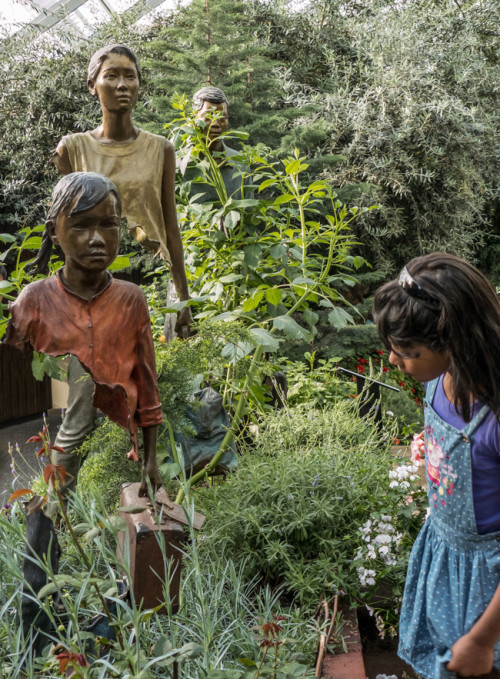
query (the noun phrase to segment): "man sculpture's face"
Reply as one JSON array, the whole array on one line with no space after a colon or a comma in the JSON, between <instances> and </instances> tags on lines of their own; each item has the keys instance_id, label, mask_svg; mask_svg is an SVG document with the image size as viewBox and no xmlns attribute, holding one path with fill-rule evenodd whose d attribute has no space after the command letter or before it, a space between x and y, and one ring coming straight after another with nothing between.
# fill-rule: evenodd
<instances>
[{"instance_id":1,"label":"man sculpture's face","mask_svg":"<svg viewBox=\"0 0 500 679\"><path fill-rule=\"evenodd\" d=\"M204 101L202 108L197 111L197 117L205 121L207 125L206 129L208 138L212 141L214 141L223 133L227 130L228 124L228 108L226 102L217 104ZM213 116L218 111L218 116Z\"/></svg>"}]
</instances>

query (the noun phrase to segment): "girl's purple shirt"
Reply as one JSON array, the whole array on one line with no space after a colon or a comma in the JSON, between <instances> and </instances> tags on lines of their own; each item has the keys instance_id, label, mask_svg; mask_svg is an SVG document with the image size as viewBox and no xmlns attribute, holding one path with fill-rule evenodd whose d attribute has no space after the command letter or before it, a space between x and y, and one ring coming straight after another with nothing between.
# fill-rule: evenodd
<instances>
[{"instance_id":1,"label":"girl's purple shirt","mask_svg":"<svg viewBox=\"0 0 500 679\"><path fill-rule=\"evenodd\" d=\"M491 411L481 423L475 433L472 441L471 454L473 501L478 533L483 534L500 531L500 422ZM458 430L462 429L467 425L460 413L446 396L443 387L443 376L440 376L432 405L435 412L446 422ZM483 405L479 402L475 402L472 411L473 418Z\"/></svg>"}]
</instances>

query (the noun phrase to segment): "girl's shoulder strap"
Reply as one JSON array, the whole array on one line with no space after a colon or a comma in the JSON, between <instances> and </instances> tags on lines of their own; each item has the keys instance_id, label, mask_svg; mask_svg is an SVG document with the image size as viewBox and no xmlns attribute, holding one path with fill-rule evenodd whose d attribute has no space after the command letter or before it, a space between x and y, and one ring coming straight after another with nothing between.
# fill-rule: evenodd
<instances>
[{"instance_id":1,"label":"girl's shoulder strap","mask_svg":"<svg viewBox=\"0 0 500 679\"><path fill-rule=\"evenodd\" d=\"M490 412L489 406L483 405L468 424L464 427L463 432L468 435L473 434L475 430L479 427L482 422Z\"/></svg>"},{"instance_id":2,"label":"girl's shoulder strap","mask_svg":"<svg viewBox=\"0 0 500 679\"><path fill-rule=\"evenodd\" d=\"M439 383L439 377L431 381L426 384L426 394L425 398L428 403L432 404L437 387Z\"/></svg>"}]
</instances>

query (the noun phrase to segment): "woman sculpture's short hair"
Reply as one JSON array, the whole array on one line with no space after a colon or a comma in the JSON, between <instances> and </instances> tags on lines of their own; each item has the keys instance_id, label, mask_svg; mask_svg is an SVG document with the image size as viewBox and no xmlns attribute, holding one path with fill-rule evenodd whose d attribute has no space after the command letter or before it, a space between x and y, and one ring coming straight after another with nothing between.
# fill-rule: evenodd
<instances>
[{"instance_id":1,"label":"woman sculpture's short hair","mask_svg":"<svg viewBox=\"0 0 500 679\"><path fill-rule=\"evenodd\" d=\"M142 78L138 58L130 48L122 44L109 44L96 51L91 57L88 68L88 81L95 81L101 69L103 63L110 54L118 54L126 56L134 63L137 70L139 81L141 84Z\"/></svg>"}]
</instances>

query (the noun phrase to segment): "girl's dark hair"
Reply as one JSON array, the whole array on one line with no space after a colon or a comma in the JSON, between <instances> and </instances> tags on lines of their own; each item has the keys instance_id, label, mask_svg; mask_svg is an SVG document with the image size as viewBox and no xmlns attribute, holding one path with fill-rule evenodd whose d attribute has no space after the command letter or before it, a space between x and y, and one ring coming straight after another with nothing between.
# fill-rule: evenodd
<instances>
[{"instance_id":1,"label":"girl's dark hair","mask_svg":"<svg viewBox=\"0 0 500 679\"><path fill-rule=\"evenodd\" d=\"M455 406L460 409L466 423L471 419L470 395L488 406L500 418L500 301L494 289L487 279L476 267L453 255L444 253L434 253L412 259L403 270L401 277L382 286L376 293L374 303L374 314L379 332L386 344L405 349L420 343L435 352L450 352L451 362L449 372L453 381Z\"/></svg>"},{"instance_id":2,"label":"girl's dark hair","mask_svg":"<svg viewBox=\"0 0 500 679\"><path fill-rule=\"evenodd\" d=\"M92 172L75 172L62 177L53 189L51 203L46 221L57 219L58 214L69 209L73 202L77 201L70 210L71 215L86 211L96 206L111 192L115 193L119 213L121 214L121 202L118 190L114 183L105 176ZM42 240L42 244L38 256L34 261L30 273L34 275L46 272L52 251L52 241L45 229Z\"/></svg>"},{"instance_id":3,"label":"girl's dark hair","mask_svg":"<svg viewBox=\"0 0 500 679\"><path fill-rule=\"evenodd\" d=\"M88 76L87 81L95 81L106 58L111 54L119 54L127 57L135 64L137 71L140 84L142 79L138 58L130 48L122 44L111 44L103 47L96 51L91 57L88 68Z\"/></svg>"}]
</instances>

